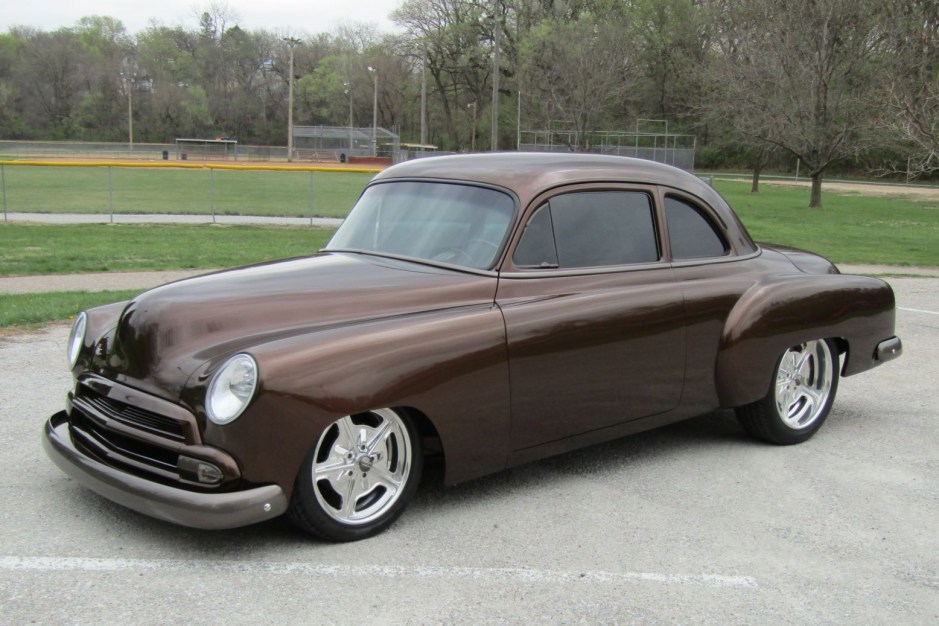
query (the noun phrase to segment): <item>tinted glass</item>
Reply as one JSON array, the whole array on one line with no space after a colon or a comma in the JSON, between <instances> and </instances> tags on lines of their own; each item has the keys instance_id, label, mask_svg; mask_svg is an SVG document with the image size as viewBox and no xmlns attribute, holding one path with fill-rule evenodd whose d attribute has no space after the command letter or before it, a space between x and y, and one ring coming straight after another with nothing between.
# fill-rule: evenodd
<instances>
[{"instance_id":1,"label":"tinted glass","mask_svg":"<svg viewBox=\"0 0 939 626\"><path fill-rule=\"evenodd\" d=\"M536 211L526 227L521 240L516 250L513 261L517 267L528 268L549 268L558 266L557 252L555 244L553 227L551 219L551 213L549 205L544 205Z\"/></svg>"},{"instance_id":2,"label":"tinted glass","mask_svg":"<svg viewBox=\"0 0 939 626\"><path fill-rule=\"evenodd\" d=\"M515 215L514 201L509 195L491 189L457 184L417 182L391 182L372 186L367 189L326 248L330 250L352 250L384 253L481 269L488 269L494 264Z\"/></svg>"},{"instance_id":3,"label":"tinted glass","mask_svg":"<svg viewBox=\"0 0 939 626\"><path fill-rule=\"evenodd\" d=\"M551 199L550 206L557 249L558 263L561 268L572 268L629 264L655 261L659 258L655 232L652 206L649 196L641 192L604 191L565 194Z\"/></svg>"},{"instance_id":4,"label":"tinted glass","mask_svg":"<svg viewBox=\"0 0 939 626\"><path fill-rule=\"evenodd\" d=\"M665 205L670 244L673 259L689 259L722 256L727 253L727 247L712 225L697 209L687 202L671 197L666 197Z\"/></svg>"}]
</instances>

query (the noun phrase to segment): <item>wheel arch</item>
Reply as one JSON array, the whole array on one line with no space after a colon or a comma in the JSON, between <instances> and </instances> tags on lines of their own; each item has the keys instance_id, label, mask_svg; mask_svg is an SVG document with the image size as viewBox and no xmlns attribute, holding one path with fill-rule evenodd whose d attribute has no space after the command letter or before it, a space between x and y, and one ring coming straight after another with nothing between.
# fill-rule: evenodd
<instances>
[{"instance_id":1,"label":"wheel arch","mask_svg":"<svg viewBox=\"0 0 939 626\"><path fill-rule=\"evenodd\" d=\"M843 275L802 275L774 277L761 281L744 293L727 318L721 337L715 368L715 384L721 407L731 408L754 402L765 396L768 391L776 361L785 350L798 344L817 339L830 339L844 359L841 369L843 376L873 368L873 348L879 340L893 334L894 302L892 290L882 281L866 277ZM864 359L865 352L870 352L870 358Z\"/></svg>"},{"instance_id":2,"label":"wheel arch","mask_svg":"<svg viewBox=\"0 0 939 626\"><path fill-rule=\"evenodd\" d=\"M434 457L439 459L444 471L446 471L446 448L436 426L431 418L422 411L412 406L392 407L406 414L413 422L419 436L423 439L424 443L422 448L425 458Z\"/></svg>"},{"instance_id":3,"label":"wheel arch","mask_svg":"<svg viewBox=\"0 0 939 626\"><path fill-rule=\"evenodd\" d=\"M508 454L509 410L508 368L504 342L504 325L498 308L476 307L336 328L269 343L250 350L259 363L262 381L257 398L239 419L223 427L209 426L206 440L231 452L239 461L247 480L259 483L278 483L289 495L300 464L325 427L344 416L384 408L405 410L424 439L437 442L440 453L446 448L445 482L451 484L503 469Z\"/></svg>"}]
</instances>

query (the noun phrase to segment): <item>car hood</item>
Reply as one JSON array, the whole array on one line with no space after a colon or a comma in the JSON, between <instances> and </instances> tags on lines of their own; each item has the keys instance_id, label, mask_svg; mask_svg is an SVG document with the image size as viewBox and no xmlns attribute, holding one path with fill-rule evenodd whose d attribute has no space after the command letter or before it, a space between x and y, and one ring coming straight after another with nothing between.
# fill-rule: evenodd
<instances>
[{"instance_id":1,"label":"car hood","mask_svg":"<svg viewBox=\"0 0 939 626\"><path fill-rule=\"evenodd\" d=\"M468 273L392 259L349 253L322 253L312 257L276 262L210 274L165 285L141 294L125 307L105 349L108 355L100 370L115 380L176 401L187 380L199 366L214 359L220 359L262 343L323 328L421 312L493 302L497 280L493 276Z\"/></svg>"}]
</instances>

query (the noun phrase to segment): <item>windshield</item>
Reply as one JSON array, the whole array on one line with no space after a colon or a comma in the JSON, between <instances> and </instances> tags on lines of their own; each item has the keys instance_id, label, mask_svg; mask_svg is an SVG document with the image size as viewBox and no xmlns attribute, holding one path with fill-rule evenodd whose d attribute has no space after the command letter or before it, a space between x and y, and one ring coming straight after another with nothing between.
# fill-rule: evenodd
<instances>
[{"instance_id":1,"label":"windshield","mask_svg":"<svg viewBox=\"0 0 939 626\"><path fill-rule=\"evenodd\" d=\"M326 248L330 250L354 250L389 254L463 266L478 269L488 269L492 267L506 238L515 213L515 203L508 194L491 189L460 184L436 182L390 182L374 185L366 190Z\"/></svg>"}]
</instances>

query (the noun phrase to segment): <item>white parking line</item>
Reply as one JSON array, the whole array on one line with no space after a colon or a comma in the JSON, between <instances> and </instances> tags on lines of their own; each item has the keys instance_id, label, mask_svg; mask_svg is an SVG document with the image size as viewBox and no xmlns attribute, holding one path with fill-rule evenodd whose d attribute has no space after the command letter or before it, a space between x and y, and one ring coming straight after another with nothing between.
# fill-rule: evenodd
<instances>
[{"instance_id":1,"label":"white parking line","mask_svg":"<svg viewBox=\"0 0 939 626\"><path fill-rule=\"evenodd\" d=\"M939 315L939 312L932 311L912 308L904 307L896 307L900 310L910 312L920 313L934 315Z\"/></svg>"},{"instance_id":2,"label":"white parking line","mask_svg":"<svg viewBox=\"0 0 939 626\"><path fill-rule=\"evenodd\" d=\"M2 556L0 560L0 571L80 571L85 572L141 570L265 574L276 575L295 574L330 577L380 578L446 578L537 583L576 583L580 582L613 584L618 583L652 582L668 585L698 585L723 588L759 588L754 577L710 574L677 575L671 574L628 572L621 573L588 571L582 572L570 572L517 568L487 568L428 566L334 565L291 562L218 561L102 558L64 557L32 557Z\"/></svg>"}]
</instances>

